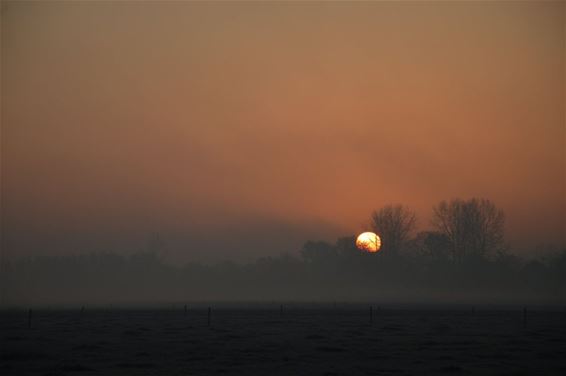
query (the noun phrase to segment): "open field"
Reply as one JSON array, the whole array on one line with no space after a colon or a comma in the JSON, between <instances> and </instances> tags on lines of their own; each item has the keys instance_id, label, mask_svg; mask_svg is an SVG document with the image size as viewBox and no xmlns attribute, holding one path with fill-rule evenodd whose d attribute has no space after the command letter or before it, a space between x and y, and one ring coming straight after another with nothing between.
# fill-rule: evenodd
<instances>
[{"instance_id":1,"label":"open field","mask_svg":"<svg viewBox=\"0 0 566 376\"><path fill-rule=\"evenodd\" d=\"M213 307L209 327L206 306L190 307L186 313L182 305L165 309L86 309L81 313L80 308L71 310L33 309L30 328L27 310L5 310L0 313L1 344L0 373L7 375L207 375L213 374L266 375L389 375L432 374L495 375L566 375L566 310L560 309L529 308L525 322L521 307L501 309L483 307L425 308L374 307L371 322L368 305L286 305L282 312L278 304L252 307Z\"/></svg>"}]
</instances>

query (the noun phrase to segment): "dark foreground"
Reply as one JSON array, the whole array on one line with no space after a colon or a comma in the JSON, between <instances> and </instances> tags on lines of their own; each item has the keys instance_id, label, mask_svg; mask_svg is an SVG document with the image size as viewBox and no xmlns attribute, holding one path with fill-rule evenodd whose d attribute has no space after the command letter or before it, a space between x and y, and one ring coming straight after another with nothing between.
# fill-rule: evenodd
<instances>
[{"instance_id":1,"label":"dark foreground","mask_svg":"<svg viewBox=\"0 0 566 376\"><path fill-rule=\"evenodd\" d=\"M5 375L210 375L216 374L263 375L399 375L426 374L499 375L566 375L566 310L529 309L525 323L521 308L502 310L477 308L429 309L411 309L375 308L370 323L369 306L308 307L288 306L281 313L278 305L260 308L213 308L209 328L206 307L191 309L185 314L183 307L175 309L85 309L83 313L78 310L33 310L31 324L28 329L28 311L18 310L0 312L0 374Z\"/></svg>"}]
</instances>

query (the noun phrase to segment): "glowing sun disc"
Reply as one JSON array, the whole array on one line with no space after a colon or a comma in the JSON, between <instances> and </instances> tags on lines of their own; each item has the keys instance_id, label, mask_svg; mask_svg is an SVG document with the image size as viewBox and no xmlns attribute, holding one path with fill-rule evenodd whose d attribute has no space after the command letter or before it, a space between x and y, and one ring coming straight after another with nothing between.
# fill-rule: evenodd
<instances>
[{"instance_id":1,"label":"glowing sun disc","mask_svg":"<svg viewBox=\"0 0 566 376\"><path fill-rule=\"evenodd\" d=\"M381 246L381 241L380 237L376 234L372 232L364 232L357 237L356 242L356 247L362 251L371 252L378 252Z\"/></svg>"}]
</instances>

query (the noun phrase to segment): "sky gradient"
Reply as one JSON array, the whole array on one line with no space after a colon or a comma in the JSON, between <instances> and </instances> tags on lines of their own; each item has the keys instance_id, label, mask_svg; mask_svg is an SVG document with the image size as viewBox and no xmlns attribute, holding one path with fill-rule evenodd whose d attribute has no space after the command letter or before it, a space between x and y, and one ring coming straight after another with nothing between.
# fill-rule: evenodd
<instances>
[{"instance_id":1,"label":"sky gradient","mask_svg":"<svg viewBox=\"0 0 566 376\"><path fill-rule=\"evenodd\" d=\"M3 2L1 13L1 134L3 251L9 255L75 253L105 250L129 252L143 248L149 233L158 231L168 244L169 258L182 261L245 260L296 250L308 239L330 239L364 230L371 211L389 203L403 203L417 211L419 229L430 229L431 207L444 198L488 197L506 212L508 241L522 254L539 243L566 244L565 2L424 3L277 3L87 2Z\"/></svg>"}]
</instances>

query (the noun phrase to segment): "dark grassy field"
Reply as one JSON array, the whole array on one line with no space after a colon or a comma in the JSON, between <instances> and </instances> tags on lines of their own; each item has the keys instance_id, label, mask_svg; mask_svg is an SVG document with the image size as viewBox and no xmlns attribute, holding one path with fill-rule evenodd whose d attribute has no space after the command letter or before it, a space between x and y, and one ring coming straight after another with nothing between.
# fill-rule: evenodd
<instances>
[{"instance_id":1,"label":"dark grassy field","mask_svg":"<svg viewBox=\"0 0 566 376\"><path fill-rule=\"evenodd\" d=\"M217 374L262 375L408 375L412 374L513 375L566 375L566 311L562 309L529 308L525 322L522 308L464 307L449 308L419 307L374 307L371 322L368 305L286 305L281 313L279 305L248 307L213 306L210 327L205 306L190 308L186 314L182 306L157 309L99 309L71 310L33 309L30 328L27 310L5 310L0 313L1 344L0 373L6 375L211 375Z\"/></svg>"}]
</instances>

